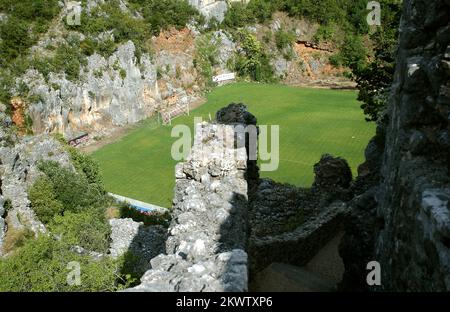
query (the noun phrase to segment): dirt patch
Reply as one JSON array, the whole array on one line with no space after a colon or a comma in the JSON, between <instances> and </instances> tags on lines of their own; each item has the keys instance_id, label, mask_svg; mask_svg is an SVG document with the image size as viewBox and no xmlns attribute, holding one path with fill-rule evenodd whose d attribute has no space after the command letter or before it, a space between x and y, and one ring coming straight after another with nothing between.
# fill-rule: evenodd
<instances>
[{"instance_id":1,"label":"dirt patch","mask_svg":"<svg viewBox=\"0 0 450 312\"><path fill-rule=\"evenodd\" d=\"M160 33L159 36L152 39L154 48L156 52L164 51L179 52L183 52L190 47L194 47L194 35L188 28L184 28L180 30L173 28L172 29Z\"/></svg>"},{"instance_id":2,"label":"dirt patch","mask_svg":"<svg viewBox=\"0 0 450 312\"><path fill-rule=\"evenodd\" d=\"M118 127L112 128L108 134L100 138L92 139L84 145L79 147L79 150L85 153L92 153L101 148L107 145L115 142L119 140L136 126L131 126Z\"/></svg>"},{"instance_id":3,"label":"dirt patch","mask_svg":"<svg viewBox=\"0 0 450 312\"><path fill-rule=\"evenodd\" d=\"M19 97L15 97L11 99L12 113L12 120L13 122L17 127L21 133L23 133L25 128L25 105L24 101L20 98Z\"/></svg>"},{"instance_id":4,"label":"dirt patch","mask_svg":"<svg viewBox=\"0 0 450 312\"><path fill-rule=\"evenodd\" d=\"M334 53L325 49L316 48L308 46L304 43L299 42L294 44L294 50L301 60L309 77L313 79L317 79L319 77L330 77L341 76L345 70L342 68L337 68L332 66L328 63L329 57ZM311 64L314 62L318 64L317 68L311 68Z\"/></svg>"}]
</instances>

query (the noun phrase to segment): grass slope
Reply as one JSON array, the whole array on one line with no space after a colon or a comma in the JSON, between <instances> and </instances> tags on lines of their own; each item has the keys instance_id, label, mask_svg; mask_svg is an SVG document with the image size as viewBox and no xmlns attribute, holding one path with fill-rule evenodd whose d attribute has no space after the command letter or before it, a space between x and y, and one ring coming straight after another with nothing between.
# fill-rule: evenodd
<instances>
[{"instance_id":1,"label":"grass slope","mask_svg":"<svg viewBox=\"0 0 450 312\"><path fill-rule=\"evenodd\" d=\"M374 125L366 123L356 98L356 92L332 90L290 87L281 85L273 85L242 83L237 83L214 89L207 97L208 103L191 112L191 116L183 116L174 120L173 125L185 124L193 128L193 116L200 116L207 120L210 113L213 119L216 111L232 102L243 102L258 119L258 125L280 125L280 164L278 170L273 172L263 172L261 176L300 186L310 186L313 180L313 166L325 152L346 158L356 174L356 167L364 160L363 151L375 131ZM99 161L101 169L108 191L170 208L173 195L175 162L171 157L171 145L177 138L171 138L171 126L157 126L151 121L145 121L141 125L118 141L93 153L93 157Z\"/></svg>"}]
</instances>

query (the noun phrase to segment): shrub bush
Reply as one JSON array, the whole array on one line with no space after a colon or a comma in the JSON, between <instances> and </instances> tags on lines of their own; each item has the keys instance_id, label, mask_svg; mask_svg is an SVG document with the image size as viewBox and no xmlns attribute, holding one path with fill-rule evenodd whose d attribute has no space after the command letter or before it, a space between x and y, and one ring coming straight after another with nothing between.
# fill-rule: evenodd
<instances>
[{"instance_id":1,"label":"shrub bush","mask_svg":"<svg viewBox=\"0 0 450 312\"><path fill-rule=\"evenodd\" d=\"M330 57L331 64L336 65L342 65L352 69L353 73L362 70L366 66L367 56L367 51L363 43L361 36L347 34L344 42L341 47L340 51L336 54Z\"/></svg>"},{"instance_id":2,"label":"shrub bush","mask_svg":"<svg viewBox=\"0 0 450 312\"><path fill-rule=\"evenodd\" d=\"M62 203L56 199L56 195L51 180L46 176L40 176L35 182L28 191L29 200L30 200L32 208L36 214L39 220L45 224L49 223L55 215L62 215L64 207Z\"/></svg>"},{"instance_id":3,"label":"shrub bush","mask_svg":"<svg viewBox=\"0 0 450 312\"><path fill-rule=\"evenodd\" d=\"M65 216L56 215L51 223L50 222L49 228L52 233L60 236L65 243L72 246L80 246L90 251L95 251L103 253L107 253L109 246L109 239L111 230L109 225L102 210L91 209L89 210L77 213L68 212L63 215Z\"/></svg>"},{"instance_id":4,"label":"shrub bush","mask_svg":"<svg viewBox=\"0 0 450 312\"><path fill-rule=\"evenodd\" d=\"M205 80L207 85L210 86L214 83L212 81L213 73L213 67L218 64L218 44L213 43L213 38L211 34L208 34L198 38L195 43L196 49L194 61L194 64Z\"/></svg>"},{"instance_id":5,"label":"shrub bush","mask_svg":"<svg viewBox=\"0 0 450 312\"><path fill-rule=\"evenodd\" d=\"M296 38L295 34L291 32L283 30L284 29L279 29L275 34L275 43L277 47L280 51L289 48L291 48Z\"/></svg>"},{"instance_id":6,"label":"shrub bush","mask_svg":"<svg viewBox=\"0 0 450 312\"><path fill-rule=\"evenodd\" d=\"M7 231L3 240L2 251L6 254L12 252L18 248L22 247L26 242L30 238L34 237L34 233L29 229L25 227L18 229L20 228L15 228L11 226L9 226Z\"/></svg>"},{"instance_id":7,"label":"shrub bush","mask_svg":"<svg viewBox=\"0 0 450 312\"><path fill-rule=\"evenodd\" d=\"M234 68L241 77L248 77L254 81L265 82L273 82L275 81L273 69L270 63L269 56L265 54L261 44L255 36L247 31L243 30L235 33L235 38L241 45L243 53L237 55L234 64Z\"/></svg>"},{"instance_id":8,"label":"shrub bush","mask_svg":"<svg viewBox=\"0 0 450 312\"><path fill-rule=\"evenodd\" d=\"M94 261L88 255L79 255L72 251L70 246L61 241L55 240L49 236L41 236L37 239L29 239L22 248L16 250L13 254L6 258L0 260L0 291L27 292L38 292L47 291L51 292L60 291L115 291L122 288L121 283L126 283L126 280L121 276L117 279L123 260L114 260L110 257L106 257L100 260ZM72 268L68 267L69 262L78 262L80 265L81 281L81 285L69 285L67 280Z\"/></svg>"},{"instance_id":9,"label":"shrub bush","mask_svg":"<svg viewBox=\"0 0 450 312\"><path fill-rule=\"evenodd\" d=\"M106 195L102 186L94 183L90 184L87 178L82 174L76 173L60 166L57 162L51 161L46 161L39 164L39 169L51 180L56 195L56 199L62 203L64 208L63 212L79 212L89 208L93 208L102 207L106 199Z\"/></svg>"},{"instance_id":10,"label":"shrub bush","mask_svg":"<svg viewBox=\"0 0 450 312\"><path fill-rule=\"evenodd\" d=\"M131 0L130 3L139 4L142 8L142 10L145 20L150 27L151 33L153 35L159 35L160 31L173 27L180 29L186 26L190 21L201 21L202 19L198 11L185 0Z\"/></svg>"},{"instance_id":11,"label":"shrub bush","mask_svg":"<svg viewBox=\"0 0 450 312\"><path fill-rule=\"evenodd\" d=\"M0 46L0 61L2 66L7 66L10 61L25 53L32 44L32 40L28 32L29 28L29 24L22 20L18 19L14 17L9 17L6 23L1 24L0 29L0 37L2 38Z\"/></svg>"},{"instance_id":12,"label":"shrub bush","mask_svg":"<svg viewBox=\"0 0 450 312\"><path fill-rule=\"evenodd\" d=\"M229 7L228 11L227 11L223 21L223 25L232 29L240 28L246 26L246 25L251 23L254 19L249 16L245 4L238 2L233 2Z\"/></svg>"},{"instance_id":13,"label":"shrub bush","mask_svg":"<svg viewBox=\"0 0 450 312\"><path fill-rule=\"evenodd\" d=\"M276 8L276 1L270 0L250 0L246 8L249 16L252 16L255 20L256 22L263 23L266 21L271 19L273 13L275 12Z\"/></svg>"},{"instance_id":14,"label":"shrub bush","mask_svg":"<svg viewBox=\"0 0 450 312\"><path fill-rule=\"evenodd\" d=\"M90 184L96 184L103 187L103 182L100 173L99 164L91 156L81 153L75 148L67 145L67 148L70 154L72 162L78 172L84 174Z\"/></svg>"},{"instance_id":15,"label":"shrub bush","mask_svg":"<svg viewBox=\"0 0 450 312\"><path fill-rule=\"evenodd\" d=\"M327 41L332 39L336 31L336 27L334 24L330 23L328 24L326 24L320 25L313 39L316 42Z\"/></svg>"},{"instance_id":16,"label":"shrub bush","mask_svg":"<svg viewBox=\"0 0 450 312\"><path fill-rule=\"evenodd\" d=\"M0 11L8 15L6 22L0 24L0 36L2 39L0 45L0 67L4 68L8 68L14 72L16 72L15 68L14 60L20 57L25 56L28 50L37 40L40 34L46 31L51 21L59 12L58 0L25 0L21 1L9 0L2 0L0 3Z\"/></svg>"}]
</instances>

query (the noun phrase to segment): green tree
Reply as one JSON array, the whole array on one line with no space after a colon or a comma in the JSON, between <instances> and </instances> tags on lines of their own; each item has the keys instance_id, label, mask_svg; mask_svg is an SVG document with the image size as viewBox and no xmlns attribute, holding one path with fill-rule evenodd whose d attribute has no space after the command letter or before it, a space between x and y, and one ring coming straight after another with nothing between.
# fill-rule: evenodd
<instances>
[{"instance_id":1,"label":"green tree","mask_svg":"<svg viewBox=\"0 0 450 312\"><path fill-rule=\"evenodd\" d=\"M64 206L64 212L79 212L91 208L102 207L106 199L104 191L101 185L94 184L90 184L85 175L74 172L66 168L61 167L57 162L50 161L40 163L39 168L52 182L56 197Z\"/></svg>"},{"instance_id":2,"label":"green tree","mask_svg":"<svg viewBox=\"0 0 450 312\"><path fill-rule=\"evenodd\" d=\"M38 239L29 239L24 246L17 250L10 256L0 260L0 291L5 292L41 292L92 291L115 291L121 288L121 283L127 283L125 279L118 275L123 264L123 259L116 260L106 257L102 259L94 261L89 255L80 255L71 250L73 248L62 241L55 240L50 236L41 235ZM80 264L81 282L79 285L75 284L70 285L67 281L68 274L74 269L67 265L74 262Z\"/></svg>"},{"instance_id":3,"label":"green tree","mask_svg":"<svg viewBox=\"0 0 450 312\"><path fill-rule=\"evenodd\" d=\"M275 33L275 43L277 47L279 50L283 50L287 48L291 48L296 38L294 33L280 29Z\"/></svg>"},{"instance_id":4,"label":"green tree","mask_svg":"<svg viewBox=\"0 0 450 312\"><path fill-rule=\"evenodd\" d=\"M48 227L53 234L59 235L64 242L72 246L80 246L90 251L95 251L105 253L108 251L109 245L109 238L111 230L109 225L106 220L104 215L100 210L90 209L85 211L77 213L68 212L63 215L65 216L56 215Z\"/></svg>"},{"instance_id":5,"label":"green tree","mask_svg":"<svg viewBox=\"0 0 450 312\"><path fill-rule=\"evenodd\" d=\"M229 7L224 18L223 24L227 27L232 29L239 28L243 27L250 23L254 22L254 18L250 17L246 8L246 5L242 3L238 2L233 2Z\"/></svg>"},{"instance_id":6,"label":"green tree","mask_svg":"<svg viewBox=\"0 0 450 312\"><path fill-rule=\"evenodd\" d=\"M31 46L33 42L29 35L29 26L26 22L14 17L9 17L7 22L0 25L0 35L1 39L0 50L0 66L6 66L12 60L25 53L30 46Z\"/></svg>"},{"instance_id":7,"label":"green tree","mask_svg":"<svg viewBox=\"0 0 450 312\"><path fill-rule=\"evenodd\" d=\"M130 3L138 4L142 9L143 14L146 21L150 26L151 33L154 35L158 35L163 30L173 27L180 29L184 27L192 20L198 20L200 17L200 13L185 0L131 0Z\"/></svg>"},{"instance_id":8,"label":"green tree","mask_svg":"<svg viewBox=\"0 0 450 312\"><path fill-rule=\"evenodd\" d=\"M194 63L196 67L200 72L208 85L212 85L213 83L212 79L213 75L213 67L218 64L218 47L219 43L216 43L215 40L211 34L207 34L197 38L195 42L195 48L196 46L195 54Z\"/></svg>"},{"instance_id":9,"label":"green tree","mask_svg":"<svg viewBox=\"0 0 450 312\"><path fill-rule=\"evenodd\" d=\"M71 156L71 159L75 167L78 172L84 174L90 184L96 184L103 187L103 181L101 176L98 162L94 160L90 155L84 154L80 152L76 149L68 145L68 150Z\"/></svg>"},{"instance_id":10,"label":"green tree","mask_svg":"<svg viewBox=\"0 0 450 312\"><path fill-rule=\"evenodd\" d=\"M398 32L402 7L400 2L392 0L384 0L381 2L382 8L382 25L377 27L376 31L370 36L374 46L374 56L364 68L354 69L353 71L359 92L358 96L358 100L364 103L361 106L366 116L366 121L377 121L385 108L388 95L395 71L395 60L397 52L398 38L399 34Z\"/></svg>"},{"instance_id":11,"label":"green tree","mask_svg":"<svg viewBox=\"0 0 450 312\"><path fill-rule=\"evenodd\" d=\"M31 203L31 207L35 212L40 221L46 224L52 220L54 216L58 214L62 214L63 210L63 206L61 202L56 199L56 195L52 183L47 176L40 176L31 187L28 192L29 199Z\"/></svg>"},{"instance_id":12,"label":"green tree","mask_svg":"<svg viewBox=\"0 0 450 312\"><path fill-rule=\"evenodd\" d=\"M244 30L238 31L235 37L240 42L243 52L242 54L238 55L235 64L235 69L239 74L241 76L250 78L255 81L266 82L270 82L274 81L273 72L269 57L264 52L261 42L252 34L247 31Z\"/></svg>"},{"instance_id":13,"label":"green tree","mask_svg":"<svg viewBox=\"0 0 450 312\"><path fill-rule=\"evenodd\" d=\"M253 17L250 19L255 19L253 20L260 23L264 23L266 21L271 19L272 15L275 11L276 7L276 3L274 1L268 0L250 0L246 8L247 12L247 15Z\"/></svg>"}]
</instances>

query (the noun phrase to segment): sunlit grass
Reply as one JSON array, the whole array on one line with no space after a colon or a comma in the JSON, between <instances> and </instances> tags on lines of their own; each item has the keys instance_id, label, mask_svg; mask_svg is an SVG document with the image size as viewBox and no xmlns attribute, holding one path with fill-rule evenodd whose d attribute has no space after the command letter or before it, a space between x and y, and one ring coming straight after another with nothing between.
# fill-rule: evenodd
<instances>
[{"instance_id":1,"label":"sunlit grass","mask_svg":"<svg viewBox=\"0 0 450 312\"><path fill-rule=\"evenodd\" d=\"M182 116L174 120L172 125L185 124L193 128L193 118L200 115L206 121L210 115L214 118L216 111L232 102L243 102L258 119L258 125L280 125L280 162L278 170L271 172L262 172L261 176L300 186L310 186L313 179L313 166L325 152L346 158L356 174L356 167L364 160L363 150L375 131L375 126L366 122L357 101L355 91L348 91L290 87L281 85L273 85L242 83L237 83L214 89L207 97L208 102L194 111L188 116ZM155 127L154 121L146 121L120 140L97 151L93 155L100 163L102 172L108 191L170 208L173 195L175 162L171 156L171 145L177 139L171 137L171 126L163 126Z\"/></svg>"}]
</instances>

